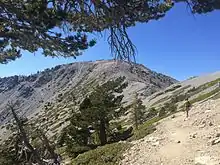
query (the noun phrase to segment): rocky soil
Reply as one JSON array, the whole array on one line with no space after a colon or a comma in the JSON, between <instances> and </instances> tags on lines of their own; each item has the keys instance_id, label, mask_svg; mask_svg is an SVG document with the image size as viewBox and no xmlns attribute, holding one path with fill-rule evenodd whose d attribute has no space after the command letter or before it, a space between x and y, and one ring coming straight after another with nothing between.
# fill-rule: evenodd
<instances>
[{"instance_id":1,"label":"rocky soil","mask_svg":"<svg viewBox=\"0 0 220 165\"><path fill-rule=\"evenodd\" d=\"M157 126L157 130L152 134L144 138L137 141L131 142L135 145L124 154L124 159L122 160L121 165L220 165L220 99L217 100L209 100L205 102L201 103L196 103L192 108L190 112L190 117L186 119L184 112L179 112L174 115L164 119L159 122Z\"/></svg>"}]
</instances>

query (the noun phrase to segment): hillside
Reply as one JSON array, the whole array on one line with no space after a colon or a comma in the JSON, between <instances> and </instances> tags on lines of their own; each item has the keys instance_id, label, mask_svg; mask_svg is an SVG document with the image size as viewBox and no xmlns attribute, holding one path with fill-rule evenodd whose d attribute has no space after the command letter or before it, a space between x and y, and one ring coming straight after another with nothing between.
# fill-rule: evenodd
<instances>
[{"instance_id":1,"label":"hillside","mask_svg":"<svg viewBox=\"0 0 220 165\"><path fill-rule=\"evenodd\" d=\"M36 123L42 125L54 134L59 126L65 126L65 122L73 105L73 102L79 102L95 85L102 83L120 76L125 76L129 85L124 91L124 104L128 104L128 102L132 100L134 92L137 92L144 98L177 82L176 80L162 74L154 72L142 65L136 64L132 66L129 63L110 60L105 61L87 62L75 63L57 66L51 69L47 69L41 72L28 76L17 76L0 78L0 121L2 128L5 128L5 124L11 119L10 114L5 107L8 101L20 101L20 106L17 111L19 115L23 115L36 120ZM0 135L2 136L5 129L1 129Z\"/></svg>"},{"instance_id":2,"label":"hillside","mask_svg":"<svg viewBox=\"0 0 220 165\"><path fill-rule=\"evenodd\" d=\"M152 107L158 112L147 118L145 122L139 126L139 129L133 131L134 135L126 141L122 141L113 145L105 146L79 156L75 160L75 164L86 165L91 165L95 164L100 165L104 164L109 165L117 164L122 165L201 165L220 165L220 110L220 88L219 84L220 78L220 72L215 73L193 78L172 85L143 99L144 102L147 107L145 112L147 115L152 114ZM184 108L183 104L187 97L192 104L192 107L189 114L189 118L186 119L186 114L183 112ZM164 114L160 116L162 108L165 110ZM127 117L126 124L131 123ZM107 159L109 158L116 157L116 159ZM99 159L99 157L103 157L103 159Z\"/></svg>"},{"instance_id":3,"label":"hillside","mask_svg":"<svg viewBox=\"0 0 220 165\"><path fill-rule=\"evenodd\" d=\"M216 72L214 73L205 75L186 80L185 81L174 84L163 90L155 93L145 99L144 100L145 104L149 107L147 108L153 107L158 108L162 106L167 103L174 103L178 105L180 111L183 107L184 99L188 98L193 103L195 103L199 101L203 101L206 99L213 98L211 97L218 98L220 95L220 90L219 86L220 78L220 72Z\"/></svg>"},{"instance_id":4,"label":"hillside","mask_svg":"<svg viewBox=\"0 0 220 165\"><path fill-rule=\"evenodd\" d=\"M133 146L124 154L124 158L121 163L121 165L188 165L219 165L220 163L220 99L216 100L209 100L203 103L196 103L192 108L190 112L190 116L186 121L184 112L175 113L177 114L166 118L157 123L156 131L142 139L132 142Z\"/></svg>"},{"instance_id":5,"label":"hillside","mask_svg":"<svg viewBox=\"0 0 220 165\"><path fill-rule=\"evenodd\" d=\"M64 164L84 165L113 165L117 164L126 165L138 165L143 164L162 165L171 165L182 164L189 165L193 164L200 165L216 165L220 163L219 155L220 133L220 72L198 77L191 78L183 82L179 82L174 79L159 73L154 72L142 65L109 60L103 61L75 63L58 66L30 76L16 76L0 79L0 89L1 127L0 131L1 139L4 140L12 134L6 129L11 118L9 112L5 107L8 101L19 101L20 103L17 113L30 119L29 122L45 131L50 140L56 143L60 136L61 132L70 122L70 117L73 111L77 110L78 106L87 95L92 92L97 85L119 77L124 76L128 85L123 91L124 96L122 103L124 110L122 116L116 120L123 131L131 130L125 141L121 141L101 146L84 153L80 154L76 157L67 154L66 146L57 148L59 153L62 155ZM143 114L144 118L143 123L140 123L139 129L130 129L133 122L131 119L131 103L136 92L146 107ZM192 104L192 108L190 112L190 117L186 120L184 112L184 102L187 97Z\"/></svg>"},{"instance_id":6,"label":"hillside","mask_svg":"<svg viewBox=\"0 0 220 165\"><path fill-rule=\"evenodd\" d=\"M161 165L194 165L192 164L201 165L216 165L220 164L220 110L220 88L219 84L220 80L220 72L214 73L194 78L172 85L169 87L146 98L144 101L148 108L148 109L153 107L160 111L161 107L167 107L166 112L169 116L153 124L157 127L154 132L139 140L131 142L133 145L128 151L124 153L124 158L121 162L121 165L138 165L142 164ZM189 98L189 100L193 105L190 111L190 117L186 119L186 114L183 112L184 108L183 104L186 98ZM166 105L177 105L177 109L179 112L173 114L169 112L169 106Z\"/></svg>"}]
</instances>

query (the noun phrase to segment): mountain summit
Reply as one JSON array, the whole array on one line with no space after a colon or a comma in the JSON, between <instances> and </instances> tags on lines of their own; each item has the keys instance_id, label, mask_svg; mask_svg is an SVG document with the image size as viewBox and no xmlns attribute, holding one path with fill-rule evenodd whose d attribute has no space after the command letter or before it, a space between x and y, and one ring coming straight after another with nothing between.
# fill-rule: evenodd
<instances>
[{"instance_id":1,"label":"mountain summit","mask_svg":"<svg viewBox=\"0 0 220 165\"><path fill-rule=\"evenodd\" d=\"M2 124L6 122L10 119L10 115L5 108L7 103L10 101L19 101L20 107L17 111L19 115L24 115L28 117L34 116L44 109L48 104L52 103L56 104L62 102L68 94L72 92L76 98L80 98L88 92L88 88L107 81L111 79L114 79L120 76L125 76L129 85L124 92L125 98L124 102L128 101L132 97L134 92L138 92L144 97L146 97L177 82L177 80L159 73L152 71L144 66L139 64L132 64L125 62L110 60L100 60L102 61L88 62L80 62L56 66L56 67L42 71L32 75L26 76L16 76L0 78L0 123Z\"/></svg>"}]
</instances>

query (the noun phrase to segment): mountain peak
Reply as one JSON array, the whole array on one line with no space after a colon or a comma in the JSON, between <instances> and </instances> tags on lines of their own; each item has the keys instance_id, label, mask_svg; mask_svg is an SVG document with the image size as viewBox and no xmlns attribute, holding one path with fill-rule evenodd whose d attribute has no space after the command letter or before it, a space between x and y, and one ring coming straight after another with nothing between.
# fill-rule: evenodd
<instances>
[{"instance_id":1,"label":"mountain peak","mask_svg":"<svg viewBox=\"0 0 220 165\"><path fill-rule=\"evenodd\" d=\"M100 61L78 62L69 64L59 65L54 67L50 69L46 69L41 72L27 76L15 76L0 78L0 122L4 123L8 120L8 115L5 110L5 106L10 99L14 101L18 100L22 103L20 109L20 114L24 114L28 116L37 113L42 110L47 102L57 102L57 98L60 93L64 94L71 91L75 91L77 95L83 92L85 93L88 85L93 86L121 76L125 76L129 84L128 88L125 91L125 100L129 100L132 96L130 94L136 91L145 97L174 83L178 81L170 77L154 72L142 65L133 63L132 64L125 62L114 60L102 60Z\"/></svg>"}]
</instances>

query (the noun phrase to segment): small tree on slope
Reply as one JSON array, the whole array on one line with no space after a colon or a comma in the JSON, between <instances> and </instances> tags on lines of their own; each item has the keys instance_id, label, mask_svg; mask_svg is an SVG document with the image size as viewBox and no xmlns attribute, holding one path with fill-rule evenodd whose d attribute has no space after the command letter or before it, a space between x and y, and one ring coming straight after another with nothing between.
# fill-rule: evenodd
<instances>
[{"instance_id":1,"label":"small tree on slope","mask_svg":"<svg viewBox=\"0 0 220 165\"><path fill-rule=\"evenodd\" d=\"M138 95L136 92L135 97L135 98L132 104L132 119L136 129L138 129L138 126L144 122L145 116L144 111L146 108L143 104L142 100L139 97L138 99Z\"/></svg>"}]
</instances>

